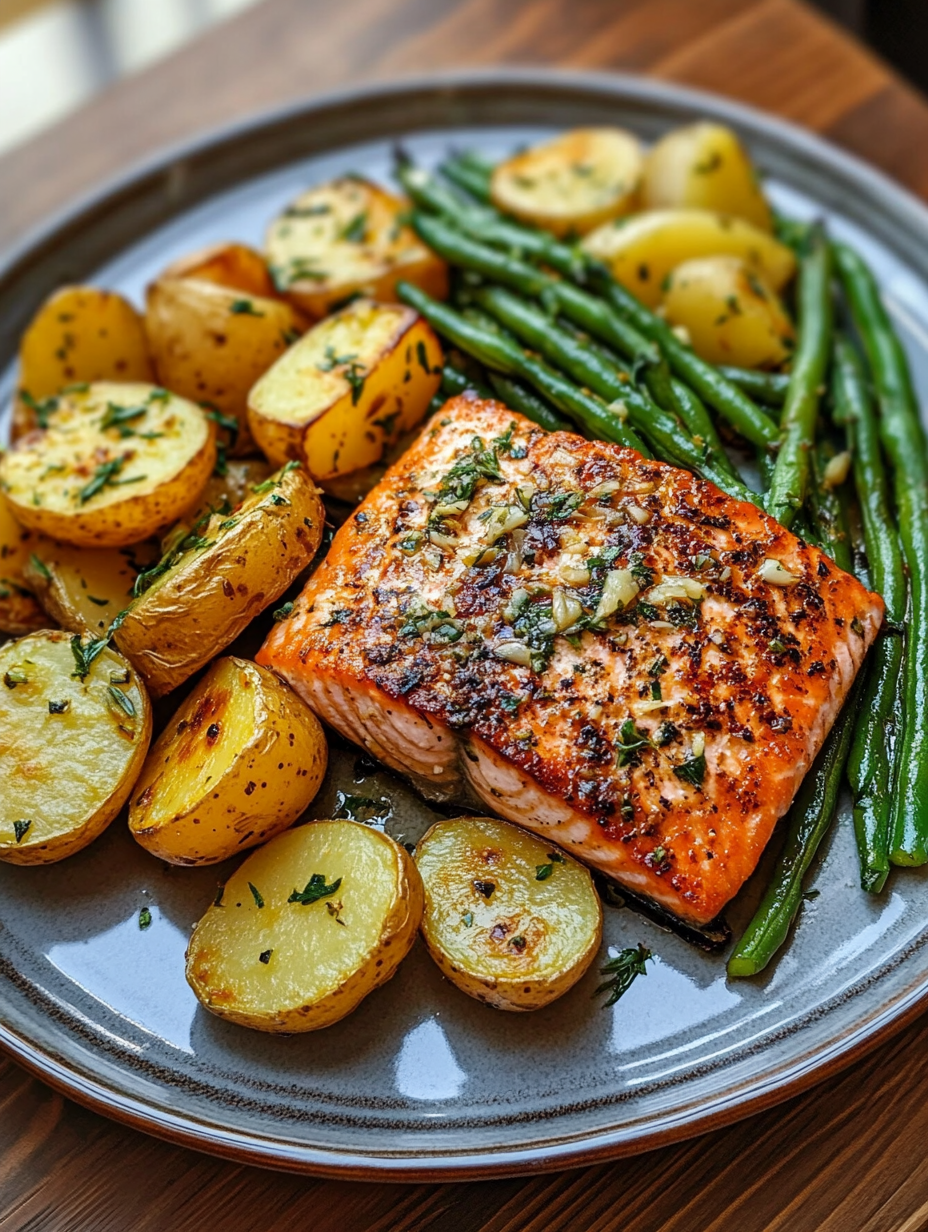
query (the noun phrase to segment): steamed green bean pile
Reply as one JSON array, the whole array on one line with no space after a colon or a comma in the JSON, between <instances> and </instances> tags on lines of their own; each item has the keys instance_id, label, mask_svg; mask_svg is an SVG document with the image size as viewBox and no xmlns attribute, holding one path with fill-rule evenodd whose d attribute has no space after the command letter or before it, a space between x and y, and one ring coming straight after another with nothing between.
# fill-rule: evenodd
<instances>
[{"instance_id":1,"label":"steamed green bean pile","mask_svg":"<svg viewBox=\"0 0 928 1232\"><path fill-rule=\"evenodd\" d=\"M490 201L491 166L474 153L456 154L434 175L401 158L397 174L413 205L410 222L417 233L454 271L450 302L440 302L408 283L399 283L398 296L421 313L454 350L442 378L444 397L468 388L501 399L547 429L566 427L691 470L735 498L755 503L878 591L886 603L886 621L843 709L783 823L784 843L759 908L729 959L729 975L746 976L762 971L785 941L802 901L814 856L834 819L844 779L850 787L863 891L880 894L893 867L928 863L928 453L907 362L871 272L856 251L832 240L822 225L785 224L779 234L796 252L795 345L784 371L709 364L654 308L647 306L575 242L501 212Z\"/></svg>"}]
</instances>

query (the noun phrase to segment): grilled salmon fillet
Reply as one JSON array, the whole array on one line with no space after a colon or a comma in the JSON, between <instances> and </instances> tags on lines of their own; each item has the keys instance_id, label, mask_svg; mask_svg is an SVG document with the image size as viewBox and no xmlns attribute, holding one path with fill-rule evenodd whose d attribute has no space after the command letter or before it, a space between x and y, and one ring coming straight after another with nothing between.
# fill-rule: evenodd
<instances>
[{"instance_id":1,"label":"grilled salmon fillet","mask_svg":"<svg viewBox=\"0 0 928 1232\"><path fill-rule=\"evenodd\" d=\"M286 620L274 627L257 660L281 674L330 725L415 782L431 798L483 801L493 812L533 830L689 923L711 921L749 877L839 711L882 619L882 600L767 515L687 473L621 447L543 430L501 405L466 394L451 400L339 531L329 553Z\"/></svg>"}]
</instances>

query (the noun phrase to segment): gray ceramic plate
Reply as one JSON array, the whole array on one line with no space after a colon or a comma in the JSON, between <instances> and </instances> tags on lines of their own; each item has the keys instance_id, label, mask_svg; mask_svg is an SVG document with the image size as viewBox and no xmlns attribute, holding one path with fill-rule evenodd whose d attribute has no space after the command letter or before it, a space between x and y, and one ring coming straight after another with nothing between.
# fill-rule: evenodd
<instances>
[{"instance_id":1,"label":"gray ceramic plate","mask_svg":"<svg viewBox=\"0 0 928 1232\"><path fill-rule=\"evenodd\" d=\"M46 870L0 866L0 1041L30 1068L81 1101L142 1128L210 1151L294 1169L383 1178L478 1176L554 1167L637 1151L729 1121L794 1093L845 1063L916 1012L928 990L928 881L917 873L897 874L884 898L872 900L858 890L852 833L844 814L813 875L819 897L804 906L790 947L770 972L754 982L727 983L723 957L707 957L628 910L607 910L606 943L615 948L643 941L657 956L647 975L610 1011L594 1002L595 971L556 1004L531 1015L505 1015L473 1002L444 981L419 946L394 979L344 1022L308 1037L272 1038L237 1029L200 1011L182 976L188 930L214 894L218 871L170 869L140 851L119 822L85 853ZM41 298L61 281L91 280L139 298L147 280L171 259L206 242L231 236L258 243L270 216L304 186L350 169L385 178L393 142L400 139L426 164L453 145L476 144L493 155L567 125L608 122L626 125L647 138L698 116L718 116L743 132L780 205L801 216L826 214L836 233L856 242L876 267L923 387L928 389L928 211L877 174L802 132L714 98L625 78L504 72L393 86L331 98L246 125L163 158L78 207L25 245L0 271L0 356L7 402L17 335ZM430 820L429 810L389 774L371 771L342 749L313 815L330 816L348 794L376 801L364 812L407 842ZM736 928L751 911L751 886L729 914ZM142 905L151 908L154 923L143 933L136 922Z\"/></svg>"}]
</instances>

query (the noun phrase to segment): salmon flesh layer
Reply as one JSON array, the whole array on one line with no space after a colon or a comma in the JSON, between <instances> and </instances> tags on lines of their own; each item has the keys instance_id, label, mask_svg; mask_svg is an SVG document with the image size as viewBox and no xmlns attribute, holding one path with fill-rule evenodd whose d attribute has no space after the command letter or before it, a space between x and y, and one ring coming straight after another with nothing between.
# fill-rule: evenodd
<instances>
[{"instance_id":1,"label":"salmon flesh layer","mask_svg":"<svg viewBox=\"0 0 928 1232\"><path fill-rule=\"evenodd\" d=\"M343 527L288 618L275 626L257 658L289 681L321 718L437 799L482 802L497 814L535 831L681 918L699 924L711 921L748 878L832 725L882 619L882 600L754 506L729 498L708 482L619 446L541 430L499 404L466 395L451 400Z\"/></svg>"}]
</instances>

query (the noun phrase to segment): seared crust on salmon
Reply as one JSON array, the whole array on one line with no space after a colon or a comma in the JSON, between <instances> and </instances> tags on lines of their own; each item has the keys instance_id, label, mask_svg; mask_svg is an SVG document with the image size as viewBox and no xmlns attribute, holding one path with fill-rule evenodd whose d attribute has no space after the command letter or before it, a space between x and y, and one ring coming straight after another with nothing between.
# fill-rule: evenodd
<instances>
[{"instance_id":1,"label":"seared crust on salmon","mask_svg":"<svg viewBox=\"0 0 928 1232\"><path fill-rule=\"evenodd\" d=\"M324 720L436 796L459 800L475 795L497 814L537 832L689 922L710 922L746 881L830 729L882 620L882 600L754 506L731 499L708 482L619 446L543 431L499 404L464 395L450 401L346 523L288 619L275 626L257 659L286 678Z\"/></svg>"}]
</instances>

